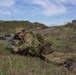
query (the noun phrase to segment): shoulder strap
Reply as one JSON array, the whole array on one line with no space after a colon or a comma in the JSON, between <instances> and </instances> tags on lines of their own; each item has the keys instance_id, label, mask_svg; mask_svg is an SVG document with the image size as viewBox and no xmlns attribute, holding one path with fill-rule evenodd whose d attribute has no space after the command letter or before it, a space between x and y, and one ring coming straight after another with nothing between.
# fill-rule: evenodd
<instances>
[{"instance_id":1,"label":"shoulder strap","mask_svg":"<svg viewBox=\"0 0 76 75\"><path fill-rule=\"evenodd\" d=\"M40 34L36 34L36 38L39 39L37 40L43 44L44 43L44 39Z\"/></svg>"}]
</instances>

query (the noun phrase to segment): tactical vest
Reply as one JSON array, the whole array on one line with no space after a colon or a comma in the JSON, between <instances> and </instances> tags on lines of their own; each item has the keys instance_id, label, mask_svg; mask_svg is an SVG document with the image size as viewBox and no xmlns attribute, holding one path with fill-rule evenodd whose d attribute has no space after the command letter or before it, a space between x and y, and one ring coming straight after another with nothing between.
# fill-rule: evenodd
<instances>
[{"instance_id":1,"label":"tactical vest","mask_svg":"<svg viewBox=\"0 0 76 75\"><path fill-rule=\"evenodd\" d=\"M26 40L29 40L29 37L25 40L24 41L24 37L26 37L26 35L30 35L31 38L32 36L32 38L31 42L32 40L31 44L32 43L30 47L29 48L28 53L32 54L30 55L36 55L34 56L44 53L42 54L47 54L53 51L50 46L51 46L50 42L49 41L45 41L44 37L39 34L35 34L31 32L27 32L24 36L23 38L22 36L22 41L25 42L26 42ZM30 42L31 41L29 41L29 42Z\"/></svg>"}]
</instances>

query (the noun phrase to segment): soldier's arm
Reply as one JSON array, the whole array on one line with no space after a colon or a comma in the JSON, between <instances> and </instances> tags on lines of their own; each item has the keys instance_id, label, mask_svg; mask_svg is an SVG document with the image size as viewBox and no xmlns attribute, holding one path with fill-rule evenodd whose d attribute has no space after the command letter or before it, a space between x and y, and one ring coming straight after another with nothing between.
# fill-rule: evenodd
<instances>
[{"instance_id":1,"label":"soldier's arm","mask_svg":"<svg viewBox=\"0 0 76 75\"><path fill-rule=\"evenodd\" d=\"M28 43L23 43L22 45L16 44L12 45L11 47L16 54L17 52L25 50L30 47L30 44Z\"/></svg>"},{"instance_id":2,"label":"soldier's arm","mask_svg":"<svg viewBox=\"0 0 76 75\"><path fill-rule=\"evenodd\" d=\"M14 53L15 51L15 53L19 51L19 45L20 41L18 40L14 40L12 41L11 42L11 47L13 51Z\"/></svg>"},{"instance_id":3,"label":"soldier's arm","mask_svg":"<svg viewBox=\"0 0 76 75\"><path fill-rule=\"evenodd\" d=\"M32 34L28 33L24 36L24 43L23 44L19 46L19 48L22 52L22 50L26 50L28 48L32 46L32 42L34 38Z\"/></svg>"},{"instance_id":4,"label":"soldier's arm","mask_svg":"<svg viewBox=\"0 0 76 75\"><path fill-rule=\"evenodd\" d=\"M21 45L20 44L19 49L20 51L25 50L30 47L30 44L29 43L25 43Z\"/></svg>"}]
</instances>

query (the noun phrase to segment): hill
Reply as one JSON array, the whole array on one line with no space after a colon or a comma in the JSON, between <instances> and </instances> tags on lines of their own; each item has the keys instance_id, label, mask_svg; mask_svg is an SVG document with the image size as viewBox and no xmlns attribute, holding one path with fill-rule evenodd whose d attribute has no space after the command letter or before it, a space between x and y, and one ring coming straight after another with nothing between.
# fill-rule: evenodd
<instances>
[{"instance_id":1,"label":"hill","mask_svg":"<svg viewBox=\"0 0 76 75\"><path fill-rule=\"evenodd\" d=\"M68 23L64 26L67 27L71 28L76 29L76 20L71 20L73 21Z\"/></svg>"},{"instance_id":2,"label":"hill","mask_svg":"<svg viewBox=\"0 0 76 75\"><path fill-rule=\"evenodd\" d=\"M14 27L20 26L24 27L26 30L39 29L47 28L48 27L43 24L36 22L32 23L29 21L2 21L1 19L0 24L0 32L5 32L9 33L10 31L10 33L16 28Z\"/></svg>"}]
</instances>

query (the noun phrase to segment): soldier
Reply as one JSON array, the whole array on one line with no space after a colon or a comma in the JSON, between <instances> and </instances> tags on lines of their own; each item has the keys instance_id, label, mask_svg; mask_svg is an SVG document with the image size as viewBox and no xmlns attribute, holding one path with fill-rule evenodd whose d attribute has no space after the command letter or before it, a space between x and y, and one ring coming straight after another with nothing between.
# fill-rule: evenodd
<instances>
[{"instance_id":1,"label":"soldier","mask_svg":"<svg viewBox=\"0 0 76 75\"><path fill-rule=\"evenodd\" d=\"M54 51L51 47L52 44L44 39L43 38L41 35L37 34L35 35L34 33L30 32L26 32L24 28L20 27L19 27L15 29L15 36L16 34L19 38L20 43L14 42L14 46L12 48L15 53L18 53L29 54L33 56L37 56L45 58L45 60L59 65L63 65L65 61L65 59L67 59L72 58L70 59L76 58L76 53L68 53L58 52Z\"/></svg>"},{"instance_id":2,"label":"soldier","mask_svg":"<svg viewBox=\"0 0 76 75\"><path fill-rule=\"evenodd\" d=\"M25 29L22 27L17 27L15 30L15 35L17 35L18 36L20 41L22 44L21 45L18 43L14 41L14 45L13 43L14 46L12 48L14 53L20 53L29 54L33 56L42 56L42 52L44 54L48 54L54 51L51 49L51 43L43 39L41 35L38 34L36 35L31 32L25 32ZM44 49L44 47L45 47L45 48ZM48 49L48 50L47 51L47 49Z\"/></svg>"}]
</instances>

